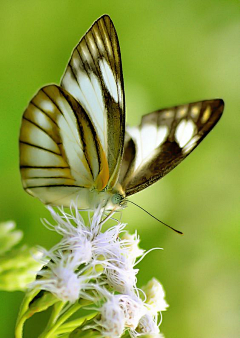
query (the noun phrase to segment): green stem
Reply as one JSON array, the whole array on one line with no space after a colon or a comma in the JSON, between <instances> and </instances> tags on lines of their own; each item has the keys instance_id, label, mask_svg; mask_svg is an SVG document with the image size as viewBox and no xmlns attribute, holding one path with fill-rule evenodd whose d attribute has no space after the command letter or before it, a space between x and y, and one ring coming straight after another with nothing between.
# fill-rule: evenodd
<instances>
[{"instance_id":1,"label":"green stem","mask_svg":"<svg viewBox=\"0 0 240 338\"><path fill-rule=\"evenodd\" d=\"M23 315L22 317L18 319L15 331L15 338L22 338L23 336L23 328L24 324L28 317L29 316Z\"/></svg>"},{"instance_id":2,"label":"green stem","mask_svg":"<svg viewBox=\"0 0 240 338\"><path fill-rule=\"evenodd\" d=\"M97 315L98 312L94 312L92 313L82 317L75 320L70 321L62 325L56 332L58 334L60 334L68 332L73 330L79 326L86 320L90 320Z\"/></svg>"},{"instance_id":3,"label":"green stem","mask_svg":"<svg viewBox=\"0 0 240 338\"><path fill-rule=\"evenodd\" d=\"M28 318L28 315L25 314L27 313L29 306L29 304L33 299L39 292L39 290L35 289L34 289L27 293L22 302L19 312L16 325L15 333L15 337L18 338L22 338L23 332L23 327L25 322Z\"/></svg>"},{"instance_id":4,"label":"green stem","mask_svg":"<svg viewBox=\"0 0 240 338\"><path fill-rule=\"evenodd\" d=\"M22 317L27 310L28 310L29 304L33 299L40 291L41 290L32 289L34 290L32 290L26 294L22 302L19 312L18 316L18 320L21 320Z\"/></svg>"},{"instance_id":5,"label":"green stem","mask_svg":"<svg viewBox=\"0 0 240 338\"><path fill-rule=\"evenodd\" d=\"M90 305L92 302L93 301L81 300L80 301L76 303L67 310L57 321L48 332L45 332L45 329L44 332L38 337L41 338L53 338L53 335L60 326L70 317L83 306Z\"/></svg>"},{"instance_id":6,"label":"green stem","mask_svg":"<svg viewBox=\"0 0 240 338\"><path fill-rule=\"evenodd\" d=\"M45 336L51 328L56 322L59 317L59 315L64 306L65 306L66 302L60 302L62 301L55 303L53 307L52 312L50 316L49 320L45 329L40 336L41 337L45 337Z\"/></svg>"}]
</instances>

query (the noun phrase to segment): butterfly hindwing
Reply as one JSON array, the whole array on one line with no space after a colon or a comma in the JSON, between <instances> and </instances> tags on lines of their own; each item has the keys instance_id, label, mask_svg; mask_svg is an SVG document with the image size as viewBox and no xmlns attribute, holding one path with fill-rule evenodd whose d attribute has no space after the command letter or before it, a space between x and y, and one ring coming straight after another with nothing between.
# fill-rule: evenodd
<instances>
[{"instance_id":1,"label":"butterfly hindwing","mask_svg":"<svg viewBox=\"0 0 240 338\"><path fill-rule=\"evenodd\" d=\"M157 181L180 163L204 138L214 126L220 118L222 114L224 105L223 100L212 100L202 101L161 110L143 116L139 127L131 127L127 128L128 136L125 143L123 161L120 176L120 182L123 186L127 196L135 193L143 189ZM131 159L131 165L129 165L129 159Z\"/></svg>"},{"instance_id":2,"label":"butterfly hindwing","mask_svg":"<svg viewBox=\"0 0 240 338\"><path fill-rule=\"evenodd\" d=\"M50 85L41 89L29 104L23 115L20 137L20 166L23 185L27 192L39 198L45 203L69 205L68 197L73 198L77 192L84 195L88 189L95 188L101 191L107 184L109 176L107 160L99 139L96 133L95 129L86 112L74 98L62 88L55 85Z\"/></svg>"},{"instance_id":3,"label":"butterfly hindwing","mask_svg":"<svg viewBox=\"0 0 240 338\"><path fill-rule=\"evenodd\" d=\"M106 14L96 21L84 36L74 50L71 57L61 82L61 86L67 90L81 105L87 111L90 118L97 131L99 138L107 157L109 169L109 179L108 186L113 187L117 180L121 163L123 150L125 127L125 116L124 97L123 80L120 51L117 35L113 24L110 18Z\"/></svg>"}]
</instances>

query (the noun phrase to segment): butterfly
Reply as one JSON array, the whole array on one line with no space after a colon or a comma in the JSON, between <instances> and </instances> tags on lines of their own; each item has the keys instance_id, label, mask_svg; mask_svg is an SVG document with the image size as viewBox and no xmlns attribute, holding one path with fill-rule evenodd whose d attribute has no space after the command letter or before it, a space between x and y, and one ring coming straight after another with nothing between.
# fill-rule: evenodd
<instances>
[{"instance_id":1,"label":"butterfly","mask_svg":"<svg viewBox=\"0 0 240 338\"><path fill-rule=\"evenodd\" d=\"M72 200L76 201L78 209L91 210L101 203L110 210L120 209L125 206L127 197L144 189L160 179L175 167L192 152L216 124L222 115L224 104L221 99L206 100L159 110L143 116L140 125L135 127L125 127L125 108L124 87L120 49L116 30L109 16L103 15L93 24L74 49L59 86L54 84L45 86L33 97L23 115L20 134L20 170L23 187L29 194L38 198L45 204L69 207Z\"/></svg>"}]
</instances>

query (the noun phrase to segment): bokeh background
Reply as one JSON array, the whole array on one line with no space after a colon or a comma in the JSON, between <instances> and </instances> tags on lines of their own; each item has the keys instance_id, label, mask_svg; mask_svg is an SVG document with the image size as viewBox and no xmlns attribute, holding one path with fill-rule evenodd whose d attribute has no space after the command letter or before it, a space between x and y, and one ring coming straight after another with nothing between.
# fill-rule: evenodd
<instances>
[{"instance_id":1,"label":"bokeh background","mask_svg":"<svg viewBox=\"0 0 240 338\"><path fill-rule=\"evenodd\" d=\"M18 138L22 112L36 91L45 84L59 82L73 48L92 23L105 12L110 15L118 32L122 56L125 85L128 123L137 125L141 115L158 109L202 99L223 98L226 104L224 114L219 123L203 142L182 164L153 186L132 197L134 201L164 221L184 232L182 237L169 230L132 205L123 211L123 220L129 223L130 231L139 230L142 248L161 247L165 250L152 252L139 264L139 287L154 275L163 283L170 307L163 315L162 331L167 338L238 338L240 330L239 320L240 310L239 277L240 175L240 2L235 0L181 0L95 1L67 0L20 0L0 1L0 41L1 45L0 62L0 131L1 154L0 159L0 221L14 220L24 232L24 242L30 245L41 245L49 248L58 238L44 228L40 221L42 217L50 217L41 202L26 194L22 189L18 166ZM0 327L1 337L12 338L17 313L23 296L21 292L0 292ZM43 320L41 316L33 320L27 327L26 338L35 338Z\"/></svg>"}]
</instances>

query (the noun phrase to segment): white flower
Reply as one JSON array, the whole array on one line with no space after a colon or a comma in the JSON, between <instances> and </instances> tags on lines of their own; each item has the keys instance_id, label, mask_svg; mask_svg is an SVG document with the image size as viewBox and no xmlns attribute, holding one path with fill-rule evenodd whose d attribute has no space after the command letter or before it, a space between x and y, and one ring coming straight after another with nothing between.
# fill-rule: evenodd
<instances>
[{"instance_id":1,"label":"white flower","mask_svg":"<svg viewBox=\"0 0 240 338\"><path fill-rule=\"evenodd\" d=\"M133 268L133 267L129 262L126 256L120 254L119 257L112 259L114 260L109 260L107 267L105 271L109 285L113 287L113 289L117 291L125 294L129 294L133 292L133 291L136 287L136 281L137 283L136 275L138 271L138 270Z\"/></svg>"},{"instance_id":2,"label":"white flower","mask_svg":"<svg viewBox=\"0 0 240 338\"><path fill-rule=\"evenodd\" d=\"M125 224L118 224L115 226L108 230L104 233L99 234L94 242L94 247L96 247L96 253L105 257L105 272L107 279L108 284L116 291L123 293L130 293L136 286L136 275L138 270L133 268L135 262L132 258L129 247L127 246L125 241L121 240L119 235L125 226Z\"/></svg>"},{"instance_id":3,"label":"white flower","mask_svg":"<svg viewBox=\"0 0 240 338\"><path fill-rule=\"evenodd\" d=\"M45 262L48 256L49 260L46 266L41 270L37 273L40 278L38 278L32 283L30 285L31 288L37 287L43 290L49 291L61 300L65 301L74 302L81 297L87 299L92 299L93 296L86 292L88 290L92 290L95 292L99 287L89 281L97 278L100 274L96 271L95 266L99 262L94 262L94 264L88 266L76 272L76 268L75 259L74 255L68 252L64 252L58 251L55 255L51 252L45 252Z\"/></svg>"},{"instance_id":4,"label":"white flower","mask_svg":"<svg viewBox=\"0 0 240 338\"><path fill-rule=\"evenodd\" d=\"M119 236L125 226L125 224L118 223L114 226L104 232L101 231L104 221L101 222L103 212L99 206L94 212L92 218L89 217L89 226L86 225L76 206L72 201L70 209L70 214L66 213L62 208L58 208L59 213L56 213L52 207L48 207L49 212L50 211L53 218L57 223L57 225L51 225L48 221L44 220L44 225L60 234L63 238L56 246L51 249L52 252L59 250L68 250L73 251L76 262L78 259L78 265L85 263L88 264L93 259L98 259L99 256L106 258L106 259L111 258L118 257L119 251L123 251Z\"/></svg>"},{"instance_id":5,"label":"white flower","mask_svg":"<svg viewBox=\"0 0 240 338\"><path fill-rule=\"evenodd\" d=\"M135 262L137 257L141 256L144 254L145 250L139 248L139 245L140 239L136 232L132 235L130 235L127 231L123 234L122 238L122 242L127 249L128 249L128 255L130 260L131 257L133 265Z\"/></svg>"},{"instance_id":6,"label":"white flower","mask_svg":"<svg viewBox=\"0 0 240 338\"><path fill-rule=\"evenodd\" d=\"M100 326L100 329L103 335L109 337L120 337L126 328L130 328L132 330L136 329L139 324L140 319L143 317L146 312L146 309L143 303L135 294L129 295L118 294L118 295L111 294L110 292L105 289L103 292L103 296L108 299L101 308L100 311L101 315L101 319L95 322Z\"/></svg>"},{"instance_id":7,"label":"white flower","mask_svg":"<svg viewBox=\"0 0 240 338\"><path fill-rule=\"evenodd\" d=\"M101 330L101 334L106 337L115 338L119 338L123 334L125 327L125 317L124 312L120 306L119 305L118 297L112 296L112 297L108 299L106 303L101 307L100 311L101 315L101 319L96 323L100 325Z\"/></svg>"},{"instance_id":8,"label":"white flower","mask_svg":"<svg viewBox=\"0 0 240 338\"><path fill-rule=\"evenodd\" d=\"M80 265L84 263L89 263L92 258L93 254L92 247L92 242L94 235L92 229L99 231L99 228L95 227L94 228L86 226L84 221L80 214L76 208L76 206L72 203L70 208L71 214L67 214L62 208L58 208L60 214L56 213L52 207L48 207L49 212L50 211L53 218L58 224L54 226L45 220L45 225L52 230L56 231L58 233L63 236L62 240L54 247L50 250L53 252L57 250L69 250L73 252L76 261L76 265ZM98 209L95 213L99 216L102 213ZM96 222L93 223L96 225Z\"/></svg>"},{"instance_id":9,"label":"white flower","mask_svg":"<svg viewBox=\"0 0 240 338\"><path fill-rule=\"evenodd\" d=\"M134 337L145 335L157 335L160 333L159 328L156 322L156 317L153 317L150 313L146 313L140 320L137 327L134 331L132 330L131 329L130 334L133 338Z\"/></svg>"},{"instance_id":10,"label":"white flower","mask_svg":"<svg viewBox=\"0 0 240 338\"><path fill-rule=\"evenodd\" d=\"M125 225L120 223L108 230L104 233L100 233L97 237L93 245L97 247L96 252L100 255L104 255L106 264L105 272L107 279L108 284L116 291L126 294L130 294L136 287L136 275L138 270L134 268L136 258L144 252L140 249L138 247L139 240L136 235L123 235L124 240L118 235L123 232Z\"/></svg>"},{"instance_id":11,"label":"white flower","mask_svg":"<svg viewBox=\"0 0 240 338\"><path fill-rule=\"evenodd\" d=\"M148 253L139 248L139 238L136 232L132 235L124 230L126 224L116 221L116 225L102 232L102 226L108 217L103 220L103 209L99 206L94 212L91 218L89 212L89 222L87 226L76 206L73 202L70 208L70 213L66 213L61 207L58 214L52 207L48 208L57 224L53 226L45 220L46 225L52 230L54 230L62 236L60 243L56 245L49 251L45 251L44 257L46 266L38 273L39 278L31 285L50 292L63 301L75 302L79 298L89 299L99 306L105 298L105 302L99 310L99 320L93 319L93 326L88 326L100 331L103 336L110 338L120 337L127 329L132 337L147 335L157 338L161 337L157 323L157 319L160 311L166 310L168 305L164 299L165 294L161 285L156 279L152 279L141 291L136 287L138 269L134 266ZM139 298L139 290L143 293L144 301Z\"/></svg>"},{"instance_id":12,"label":"white flower","mask_svg":"<svg viewBox=\"0 0 240 338\"><path fill-rule=\"evenodd\" d=\"M93 261L98 262L105 268L105 281L116 291L124 293L131 293L136 287L136 275L138 271L134 266L136 258L144 252L138 247L139 239L136 233L132 235L127 234L123 235L123 240L120 236L126 225L119 222L114 226L104 232L101 232L103 221L101 222L103 213L99 206L95 211L91 219L89 217L89 226L86 226L84 221L74 203L71 203L70 214L66 213L63 209L59 208L59 213L56 213L53 208L49 207L48 208L57 224L55 227L45 220L45 224L50 228L63 236L62 241L50 250L53 255L57 252L62 251L68 251L73 258L76 267L82 264L92 264Z\"/></svg>"},{"instance_id":13,"label":"white flower","mask_svg":"<svg viewBox=\"0 0 240 338\"><path fill-rule=\"evenodd\" d=\"M75 302L79 297L81 286L81 284L77 275L71 267L65 266L62 264L58 264L49 262L48 266L44 269L39 272L38 275L41 278L36 279L36 281L31 284L31 287L38 287L43 290L49 291L61 300L66 301Z\"/></svg>"},{"instance_id":14,"label":"white flower","mask_svg":"<svg viewBox=\"0 0 240 338\"><path fill-rule=\"evenodd\" d=\"M141 317L146 313L146 309L143 304L141 300L134 295L130 296L131 295L117 295L118 299L120 308L123 310L125 318L125 326L134 330L137 327Z\"/></svg>"},{"instance_id":15,"label":"white flower","mask_svg":"<svg viewBox=\"0 0 240 338\"><path fill-rule=\"evenodd\" d=\"M147 283L147 285L143 287L142 288L142 292L143 291L146 297L146 301L145 299L146 305L147 305L149 310L152 314L156 314L156 313L161 311L165 311L169 305L167 303L165 299L165 293L163 288L161 284L157 279L153 278Z\"/></svg>"},{"instance_id":16,"label":"white flower","mask_svg":"<svg viewBox=\"0 0 240 338\"><path fill-rule=\"evenodd\" d=\"M126 225L127 224L118 223L117 224L104 232L101 232L95 237L93 242L94 252L96 256L100 255L105 257L107 258L112 257L110 258L118 257L119 253L119 251L122 251L122 244L119 237L120 234Z\"/></svg>"}]
</instances>

